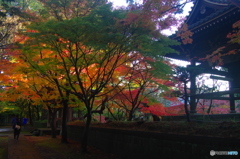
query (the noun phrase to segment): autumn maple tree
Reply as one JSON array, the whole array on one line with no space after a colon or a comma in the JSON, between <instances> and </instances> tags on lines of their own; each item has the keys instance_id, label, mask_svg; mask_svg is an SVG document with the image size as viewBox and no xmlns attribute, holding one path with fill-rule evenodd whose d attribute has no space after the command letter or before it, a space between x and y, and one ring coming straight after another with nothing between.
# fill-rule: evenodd
<instances>
[{"instance_id":1,"label":"autumn maple tree","mask_svg":"<svg viewBox=\"0 0 240 159\"><path fill-rule=\"evenodd\" d=\"M56 87L47 81L43 80L39 75L32 71L28 69L28 65L21 60L23 59L18 59L16 55L9 53L14 60L5 60L5 66L7 67L2 67L4 73L1 73L2 79L7 87L5 89L1 94L1 101L9 101L14 102L17 107L19 107L19 116L23 116L28 115L30 124L32 124L32 120L33 112L34 106L39 105L43 105L43 107L49 111L49 116L51 119L50 123L52 130L52 137L55 138L56 136L55 129L56 131L56 124L55 120L57 111L61 108L61 99Z\"/></svg>"},{"instance_id":2,"label":"autumn maple tree","mask_svg":"<svg viewBox=\"0 0 240 159\"><path fill-rule=\"evenodd\" d=\"M57 127L56 126L56 122L57 112L63 107L62 104L63 98L62 100L61 95L56 86L50 83L49 83L45 80L43 80L33 76L34 77L29 77L30 81L31 89L38 95L39 99L37 102L35 99L35 104L42 105L43 105L43 108L48 110L48 112L50 120L50 124L52 131L52 138L56 138L56 131ZM67 143L67 140L66 141Z\"/></svg>"},{"instance_id":3,"label":"autumn maple tree","mask_svg":"<svg viewBox=\"0 0 240 159\"><path fill-rule=\"evenodd\" d=\"M150 86L150 82L146 82L143 86L141 82L146 78L161 72L163 62L157 62L162 60L162 56L166 54L176 52L168 46L177 44L160 33L161 30L175 24L176 20L172 15L176 10L179 4L179 0L145 0L142 4L130 5L125 9L113 10L110 4L104 4L105 1L60 0L56 1L50 0L51 1L40 0L44 8L40 14L36 14L36 18L26 25L24 30L18 34L18 44L14 48L13 53L16 59L21 59L27 66L30 70L34 72L43 80L54 86L44 87L38 91L55 95L55 89L59 93L62 105L65 113L69 103L69 95L73 95L84 104L87 111L85 128L82 140L82 151L86 153L89 128L92 120L92 112L96 106L95 101L102 97L107 100L107 95L123 82L114 82L115 86L111 85L115 71L128 62L133 62L131 56L138 54L145 59L153 59L140 69L135 67L135 72L131 72L132 76L124 75L130 79L130 83L138 83L139 86L145 89ZM66 119L63 118L63 123L62 130L66 132ZM148 67L157 72L148 75ZM142 79L137 78L134 82L132 78L140 75ZM46 95L42 94L43 98ZM134 99L139 101L139 98Z\"/></svg>"},{"instance_id":4,"label":"autumn maple tree","mask_svg":"<svg viewBox=\"0 0 240 159\"><path fill-rule=\"evenodd\" d=\"M115 73L121 73L125 72L125 76L120 76L121 81L119 80L121 83L116 86L113 92L111 92L112 97L111 100L114 104L111 106L119 109L123 109L127 117L128 122L129 121L133 120L134 113L144 107L149 107L152 105L146 103L149 103L149 98L154 94L157 96L162 92L167 89L166 82L170 80L171 73L171 69L167 62L162 59L157 61L151 58L147 57L143 57L138 54L134 54L131 58L132 61L126 63L120 67L115 70ZM155 67L150 64L155 63ZM115 85L113 82L111 85Z\"/></svg>"},{"instance_id":5,"label":"autumn maple tree","mask_svg":"<svg viewBox=\"0 0 240 159\"><path fill-rule=\"evenodd\" d=\"M12 65L16 67L17 62L11 63L12 62L8 63L5 63L6 69L2 68L4 70L2 74L1 75L1 80L3 80L4 84L5 85L3 90L5 90L0 93L1 101L3 101L13 103L17 108L18 106L18 111L15 113L21 116L28 116L29 120L29 122L32 126L32 121L33 113L35 108L33 107L33 103L34 99L35 101L39 99L39 96L29 87L31 86L26 83L30 82L25 78L26 76L20 72L18 73L15 71L11 70L11 64ZM11 73L7 71L10 71L7 69L10 69Z\"/></svg>"}]
</instances>

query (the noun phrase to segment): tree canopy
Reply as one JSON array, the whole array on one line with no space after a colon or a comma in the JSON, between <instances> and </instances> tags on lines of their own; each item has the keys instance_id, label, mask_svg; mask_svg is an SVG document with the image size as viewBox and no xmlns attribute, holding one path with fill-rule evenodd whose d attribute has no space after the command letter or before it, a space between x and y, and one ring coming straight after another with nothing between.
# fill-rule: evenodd
<instances>
[{"instance_id":1,"label":"tree canopy","mask_svg":"<svg viewBox=\"0 0 240 159\"><path fill-rule=\"evenodd\" d=\"M5 63L5 69L1 74L1 81L5 80L9 82L9 86L20 88L18 84L23 82L21 92L26 88L31 92L31 96L37 97L47 106L49 111L60 106L63 108L63 114L62 123L63 135L66 140L66 117L67 109L73 101L81 103L86 110L86 124L84 136L82 140L83 152L87 151L87 142L89 127L91 123L93 111L100 107L103 111L111 97L111 93L126 95L132 97L131 99L136 103L141 104L143 98L150 92L156 92L163 89L165 84L171 80L172 71L170 66L165 62L164 55L176 52L170 46L179 44L178 43L161 34L161 30L175 24L177 20L173 17L171 13L175 13L179 4L179 0L149 0L145 1L141 4L132 4L125 8L117 9L113 9L111 3L106 3L106 1L86 0L53 0L47 1L43 0L39 0L40 7L33 10L28 7L27 16L18 33L14 35L14 44L6 51L10 58L1 60ZM133 86L140 87L135 90L131 88ZM154 104L153 109L158 107ZM32 102L36 98L31 98ZM162 109L162 104L158 109ZM49 104L54 106L50 108Z\"/></svg>"}]
</instances>

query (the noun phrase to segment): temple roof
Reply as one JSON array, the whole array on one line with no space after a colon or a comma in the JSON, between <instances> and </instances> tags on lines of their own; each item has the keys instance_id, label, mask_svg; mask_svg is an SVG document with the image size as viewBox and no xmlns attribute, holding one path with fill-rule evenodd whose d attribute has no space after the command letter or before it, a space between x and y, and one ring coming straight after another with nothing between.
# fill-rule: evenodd
<instances>
[{"instance_id":1,"label":"temple roof","mask_svg":"<svg viewBox=\"0 0 240 159\"><path fill-rule=\"evenodd\" d=\"M196 57L200 59L211 53L216 50L220 47L228 45L224 52L233 48L232 44L228 43L229 39L226 38L227 34L233 31L232 25L240 19L240 0L195 0L191 11L189 15L184 22L188 24L188 28L193 34L192 38L194 40L191 44L176 46L175 49L180 52L178 55L174 54L170 54L167 56L174 58L184 60L188 60ZM177 37L175 34L170 37L178 41L181 41L181 37ZM240 61L240 55L238 58L234 57L233 61Z\"/></svg>"},{"instance_id":2,"label":"temple roof","mask_svg":"<svg viewBox=\"0 0 240 159\"><path fill-rule=\"evenodd\" d=\"M193 29L195 26L199 26L199 25L216 17L224 13L230 9L231 8L233 8L240 7L240 1L238 0L195 0L194 2L194 6L193 6L191 11L185 22L186 23L188 24L189 28L189 29Z\"/></svg>"},{"instance_id":3,"label":"temple roof","mask_svg":"<svg viewBox=\"0 0 240 159\"><path fill-rule=\"evenodd\" d=\"M204 0L205 2L210 3L216 5L227 5L231 2L228 0Z\"/></svg>"}]
</instances>

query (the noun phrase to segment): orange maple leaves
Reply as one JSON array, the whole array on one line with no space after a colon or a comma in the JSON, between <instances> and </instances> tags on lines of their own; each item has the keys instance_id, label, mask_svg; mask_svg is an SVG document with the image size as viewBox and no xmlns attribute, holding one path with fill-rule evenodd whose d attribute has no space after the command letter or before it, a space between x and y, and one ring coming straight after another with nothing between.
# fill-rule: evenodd
<instances>
[{"instance_id":1,"label":"orange maple leaves","mask_svg":"<svg viewBox=\"0 0 240 159\"><path fill-rule=\"evenodd\" d=\"M224 64L223 60L224 56L235 55L239 51L238 48L229 50L226 46L221 46L210 54L205 57L199 60L207 60L211 65L215 65L220 66ZM226 36L229 40L230 39L228 43L234 44L235 43L240 44L240 21L238 21L234 23L232 27L233 27L233 31Z\"/></svg>"},{"instance_id":2,"label":"orange maple leaves","mask_svg":"<svg viewBox=\"0 0 240 159\"><path fill-rule=\"evenodd\" d=\"M177 36L181 38L183 44L188 44L192 43L192 39L191 38L193 34L189 29L188 31L188 27L187 24L183 24L179 31L178 30Z\"/></svg>"}]
</instances>

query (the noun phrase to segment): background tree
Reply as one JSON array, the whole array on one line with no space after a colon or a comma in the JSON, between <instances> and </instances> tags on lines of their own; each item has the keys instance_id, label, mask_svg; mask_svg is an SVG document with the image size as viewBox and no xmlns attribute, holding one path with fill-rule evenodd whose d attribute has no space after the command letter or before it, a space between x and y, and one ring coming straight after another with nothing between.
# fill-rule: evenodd
<instances>
[{"instance_id":1,"label":"background tree","mask_svg":"<svg viewBox=\"0 0 240 159\"><path fill-rule=\"evenodd\" d=\"M68 20L77 17L84 17L88 15L93 10L97 9L98 7L103 5L107 3L107 0L56 0L38 0L43 4L43 8L40 12L43 17L48 19L50 18L48 17L53 18L58 21L62 21L68 19Z\"/></svg>"},{"instance_id":2,"label":"background tree","mask_svg":"<svg viewBox=\"0 0 240 159\"><path fill-rule=\"evenodd\" d=\"M148 19L138 17L139 15L130 12L122 11L112 11L110 5L105 5L97 10L93 10L88 16L75 18L58 22L54 20L49 21L45 23L36 23L28 26L29 30L34 30L34 32L26 32L30 39L25 41L21 48L23 51L23 57L30 65L33 69L37 71L43 76L53 83L60 79L66 81L66 84L61 84L60 88L78 97L78 99L84 103L87 110L87 117L85 133L82 141L83 151L86 151L87 137L92 117L91 113L93 109L95 99L100 96L105 87L110 82L115 69L127 61L129 59L123 59L124 55L131 53L140 52L144 56L153 58L157 60L163 55L168 52L175 52L166 46L175 44L159 33L151 29L156 24ZM36 57L42 58L35 61ZM143 24L142 20L147 20ZM52 72L51 76L48 71Z\"/></svg>"},{"instance_id":3,"label":"background tree","mask_svg":"<svg viewBox=\"0 0 240 159\"><path fill-rule=\"evenodd\" d=\"M178 80L181 82L183 82L184 86L184 97L183 95L184 101L184 106L185 112L187 119L188 122L190 122L190 116L188 108L188 97L187 84L189 81L190 76L189 71L187 68L181 67L176 67L176 71L177 79Z\"/></svg>"},{"instance_id":4,"label":"background tree","mask_svg":"<svg viewBox=\"0 0 240 159\"><path fill-rule=\"evenodd\" d=\"M16 58L21 59L44 80L54 85L59 90L59 94L62 90L66 94L60 97L65 101L68 101L67 94L71 94L77 97L84 104L87 111L87 118L84 136L82 142L83 152L87 151L87 143L89 127L92 119L92 111L96 106L95 101L111 92L115 87L108 87L112 80L115 70L125 63L129 61L130 55L135 54L140 54L144 57L149 57L157 61L166 53L175 52L168 46L177 44L159 33L161 30L175 24L176 20L170 13L174 13L180 1L156 0L151 0L145 1L141 4L132 5L123 10L112 10L111 5L104 5L101 7L91 4L97 4L97 1L81 1L84 8L75 12L73 4L79 9L79 1L58 1L41 1L45 9L35 12L36 18L30 22L32 23L26 26L27 31L22 33L19 37L22 41L19 42L18 48L15 52ZM157 63L153 62L148 64L157 71ZM96 6L88 10L89 6ZM65 14L67 13L75 13L73 14Z\"/></svg>"},{"instance_id":5,"label":"background tree","mask_svg":"<svg viewBox=\"0 0 240 159\"><path fill-rule=\"evenodd\" d=\"M116 69L122 72L121 73L125 71L127 74L121 78L122 82L115 87L114 91L110 94L114 94L112 100L119 107L125 110L127 117L130 122L133 118L134 113L146 104L149 101L147 100L152 94L156 94L159 92L163 92L167 87L165 84L166 81L170 80L171 70L170 68L163 59L156 61L154 59L142 57L136 54L132 57L132 61L127 63L119 68ZM150 63L155 62L155 67L153 68ZM115 85L113 82L111 85Z\"/></svg>"}]
</instances>

